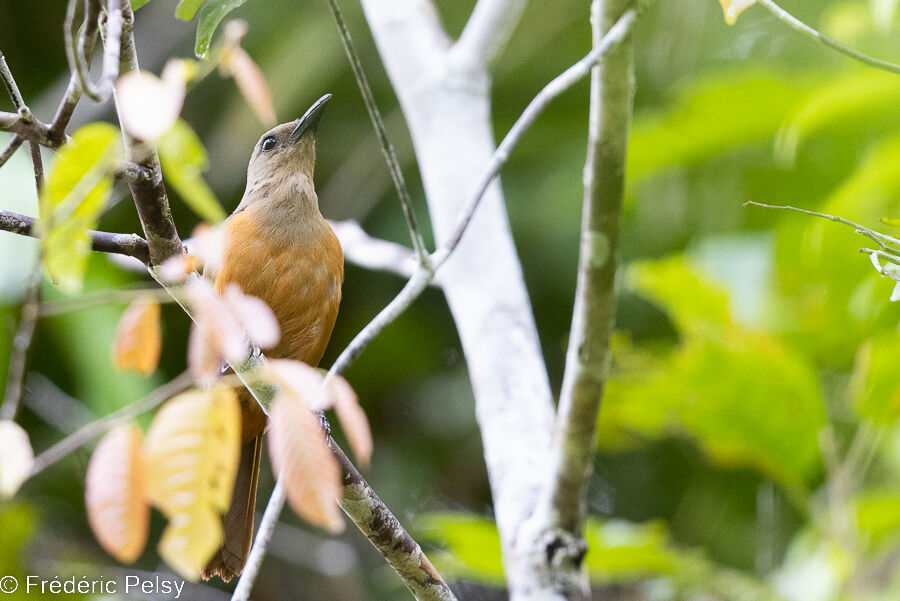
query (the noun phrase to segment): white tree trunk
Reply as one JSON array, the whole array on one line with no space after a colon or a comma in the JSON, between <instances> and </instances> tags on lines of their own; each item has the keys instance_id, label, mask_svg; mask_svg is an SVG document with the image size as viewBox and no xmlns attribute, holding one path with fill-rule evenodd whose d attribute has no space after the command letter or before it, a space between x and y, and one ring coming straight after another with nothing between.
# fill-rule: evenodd
<instances>
[{"instance_id":1,"label":"white tree trunk","mask_svg":"<svg viewBox=\"0 0 900 601\"><path fill-rule=\"evenodd\" d=\"M532 589L527 564L517 553L517 535L533 510L538 490L547 473L547 459L554 419L553 401L528 295L510 230L500 184L495 182L488 190L459 247L441 270L441 281L462 342L476 401L476 412L481 433L512 599L563 598L517 593ZM454 48L441 27L433 7L428 0L362 0L366 16L409 125L438 245L451 234L459 213L485 171L495 147L490 114L490 80L486 63L491 53ZM496 15L498 11L480 3L481 14ZM466 47L483 49L487 46L474 41Z\"/></svg>"}]
</instances>

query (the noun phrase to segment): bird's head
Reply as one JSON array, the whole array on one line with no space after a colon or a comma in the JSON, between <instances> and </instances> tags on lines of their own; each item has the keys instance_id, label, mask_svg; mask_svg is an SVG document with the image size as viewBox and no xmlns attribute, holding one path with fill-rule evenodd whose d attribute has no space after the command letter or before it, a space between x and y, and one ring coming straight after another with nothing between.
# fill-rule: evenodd
<instances>
[{"instance_id":1,"label":"bird's head","mask_svg":"<svg viewBox=\"0 0 900 601\"><path fill-rule=\"evenodd\" d=\"M326 106L332 95L326 94L314 103L299 119L279 125L262 135L253 151L248 169L248 182L260 182L275 178L288 177L295 175L305 175L312 180L315 165L316 153L315 147L317 127Z\"/></svg>"}]
</instances>

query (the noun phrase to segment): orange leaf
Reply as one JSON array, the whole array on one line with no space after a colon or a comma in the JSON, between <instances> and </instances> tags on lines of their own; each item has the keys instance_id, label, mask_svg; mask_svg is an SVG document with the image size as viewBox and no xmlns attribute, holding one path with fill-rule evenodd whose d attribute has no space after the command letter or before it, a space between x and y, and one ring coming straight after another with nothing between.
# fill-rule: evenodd
<instances>
[{"instance_id":1,"label":"orange leaf","mask_svg":"<svg viewBox=\"0 0 900 601\"><path fill-rule=\"evenodd\" d=\"M271 430L269 438L269 446L274 469L283 484L288 502L297 515L311 523L335 533L344 529L344 522L336 502L342 497L341 472L336 459L325 444L324 435L316 415L303 404L280 393L273 401L271 416Z\"/></svg>"},{"instance_id":2,"label":"orange leaf","mask_svg":"<svg viewBox=\"0 0 900 601\"><path fill-rule=\"evenodd\" d=\"M361 466L366 467L370 466L373 449L373 441L369 422L365 413L359 403L357 395L348 381L341 376L336 376L329 382L329 388L335 412L354 454Z\"/></svg>"},{"instance_id":3,"label":"orange leaf","mask_svg":"<svg viewBox=\"0 0 900 601\"><path fill-rule=\"evenodd\" d=\"M235 44L227 49L221 64L222 70L225 74L233 76L242 95L263 126L268 127L274 126L277 120L270 90L259 67L240 45Z\"/></svg>"},{"instance_id":4,"label":"orange leaf","mask_svg":"<svg viewBox=\"0 0 900 601\"><path fill-rule=\"evenodd\" d=\"M90 526L103 549L122 563L132 563L142 554L147 540L149 525L149 506L146 493L145 466L141 444L141 432L134 424L118 426L108 433L97 446L88 465L85 481L85 501Z\"/></svg>"},{"instance_id":5,"label":"orange leaf","mask_svg":"<svg viewBox=\"0 0 900 601\"><path fill-rule=\"evenodd\" d=\"M0 420L0 499L10 498L15 495L32 470L34 459L33 450L27 434L24 429L15 422L10 420Z\"/></svg>"},{"instance_id":6,"label":"orange leaf","mask_svg":"<svg viewBox=\"0 0 900 601\"><path fill-rule=\"evenodd\" d=\"M141 297L132 302L120 318L113 347L112 361L119 369L138 372L146 376L156 371L161 352L160 304L151 298Z\"/></svg>"}]
</instances>

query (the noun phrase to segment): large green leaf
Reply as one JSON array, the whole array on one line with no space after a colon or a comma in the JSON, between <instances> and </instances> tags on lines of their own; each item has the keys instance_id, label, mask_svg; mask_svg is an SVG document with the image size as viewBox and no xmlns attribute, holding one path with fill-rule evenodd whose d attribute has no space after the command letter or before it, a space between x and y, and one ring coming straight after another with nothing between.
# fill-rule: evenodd
<instances>
[{"instance_id":1,"label":"large green leaf","mask_svg":"<svg viewBox=\"0 0 900 601\"><path fill-rule=\"evenodd\" d=\"M184 120L180 119L159 139L158 146L161 166L165 176L178 192L183 199L201 218L214 223L222 221L226 214L201 174L209 167L205 148L197 135Z\"/></svg>"},{"instance_id":2,"label":"large green leaf","mask_svg":"<svg viewBox=\"0 0 900 601\"><path fill-rule=\"evenodd\" d=\"M209 0L201 12L197 30L195 46L195 53L198 58L204 58L208 54L213 34L221 21L229 13L238 7L244 4L247 0Z\"/></svg>"},{"instance_id":3,"label":"large green leaf","mask_svg":"<svg viewBox=\"0 0 900 601\"><path fill-rule=\"evenodd\" d=\"M788 161L792 160L800 144L811 135L828 126L863 120L869 124L880 116L889 116L896 113L893 108L900 100L900 79L895 74L873 69L860 69L841 77L829 80L828 84L818 89L796 106L786 121L786 126L779 132L776 149L779 155Z\"/></svg>"},{"instance_id":4,"label":"large green leaf","mask_svg":"<svg viewBox=\"0 0 900 601\"><path fill-rule=\"evenodd\" d=\"M601 445L607 448L620 446L632 436L657 438L669 435L686 436L694 440L713 462L726 467L750 467L765 473L796 493L804 490L819 470L818 432L825 422L823 402L814 371L804 360L771 335L753 330L733 320L729 313L727 297L713 283L701 276L680 257L634 265L629 272L634 290L658 304L670 314L681 335L680 347L649 365L646 356L639 371L618 369L605 397L599 423Z\"/></svg>"},{"instance_id":5,"label":"large green leaf","mask_svg":"<svg viewBox=\"0 0 900 601\"><path fill-rule=\"evenodd\" d=\"M666 168L697 165L710 158L746 144L771 140L782 125L786 113L803 98L810 86L807 78L772 72L748 71L720 73L691 82L674 100L670 110L637 114L629 143L628 176L629 182Z\"/></svg>"},{"instance_id":6,"label":"large green leaf","mask_svg":"<svg viewBox=\"0 0 900 601\"><path fill-rule=\"evenodd\" d=\"M39 206L43 226L48 229L43 234L43 248L45 265L52 278L56 279L62 290L75 293L81 289L91 244L88 230L95 229L98 218L105 207L112 188L112 172L121 154L120 134L118 129L107 123L93 123L84 126L73 134L71 142L63 147L50 172L40 198Z\"/></svg>"},{"instance_id":7,"label":"large green leaf","mask_svg":"<svg viewBox=\"0 0 900 601\"><path fill-rule=\"evenodd\" d=\"M131 0L130 2L132 10L136 10L140 8L146 4L150 2L150 0Z\"/></svg>"}]
</instances>

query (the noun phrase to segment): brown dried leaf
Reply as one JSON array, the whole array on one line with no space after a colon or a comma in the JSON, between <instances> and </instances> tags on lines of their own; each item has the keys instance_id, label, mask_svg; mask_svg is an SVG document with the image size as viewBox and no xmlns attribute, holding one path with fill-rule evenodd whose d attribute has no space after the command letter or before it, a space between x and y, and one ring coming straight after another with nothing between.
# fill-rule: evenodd
<instances>
[{"instance_id":1,"label":"brown dried leaf","mask_svg":"<svg viewBox=\"0 0 900 601\"><path fill-rule=\"evenodd\" d=\"M24 429L15 422L10 420L1 420L0 425L0 499L10 498L16 494L24 481L28 478L33 466L34 460L33 450L27 434Z\"/></svg>"},{"instance_id":2,"label":"brown dried leaf","mask_svg":"<svg viewBox=\"0 0 900 601\"><path fill-rule=\"evenodd\" d=\"M258 297L244 294L237 283L230 283L223 292L223 300L240 326L253 343L263 349L273 348L279 341L280 337L280 329L277 319L268 305Z\"/></svg>"},{"instance_id":3,"label":"brown dried leaf","mask_svg":"<svg viewBox=\"0 0 900 601\"><path fill-rule=\"evenodd\" d=\"M302 362L282 359L269 359L265 365L266 375L278 388L279 394L303 405L312 410L324 410L331 407L331 400L323 386L324 379L319 371Z\"/></svg>"},{"instance_id":4,"label":"brown dried leaf","mask_svg":"<svg viewBox=\"0 0 900 601\"><path fill-rule=\"evenodd\" d=\"M168 401L156 415L147 434L145 449L148 468L147 489L149 498L170 520L160 544L159 550L162 557L185 578L195 580L220 544L223 536L220 516L229 505L239 459L241 426L240 405L232 388L220 386L204 390L194 390L183 393Z\"/></svg>"},{"instance_id":5,"label":"brown dried leaf","mask_svg":"<svg viewBox=\"0 0 900 601\"><path fill-rule=\"evenodd\" d=\"M338 462L325 443L324 434L314 413L302 403L280 393L273 401L272 407L269 446L273 467L284 487L288 502L297 515L311 523L322 527L334 533L343 531L344 523L337 502L342 497L341 474Z\"/></svg>"},{"instance_id":6,"label":"brown dried leaf","mask_svg":"<svg viewBox=\"0 0 900 601\"><path fill-rule=\"evenodd\" d=\"M371 459L373 451L373 440L368 418L359 403L357 395L348 381L341 376L336 376L329 382L329 389L335 412L356 459L362 467L368 467L371 463Z\"/></svg>"},{"instance_id":7,"label":"brown dried leaf","mask_svg":"<svg viewBox=\"0 0 900 601\"><path fill-rule=\"evenodd\" d=\"M151 298L141 297L132 302L123 314L119 321L112 351L112 360L115 366L125 371L134 371L146 376L154 372L158 365L161 352L162 338L160 323L160 303Z\"/></svg>"},{"instance_id":8,"label":"brown dried leaf","mask_svg":"<svg viewBox=\"0 0 900 601\"><path fill-rule=\"evenodd\" d=\"M146 544L149 527L149 506L146 491L146 476L143 456L141 431L134 423L117 427L104 436L92 455L87 470L85 481L85 500L89 523L98 541L107 552L122 563L131 563L140 557Z\"/></svg>"},{"instance_id":9,"label":"brown dried leaf","mask_svg":"<svg viewBox=\"0 0 900 601\"><path fill-rule=\"evenodd\" d=\"M242 95L263 126L268 127L275 125L277 119L271 93L261 70L245 50L236 43L227 49L220 64L222 72L233 77Z\"/></svg>"}]
</instances>

